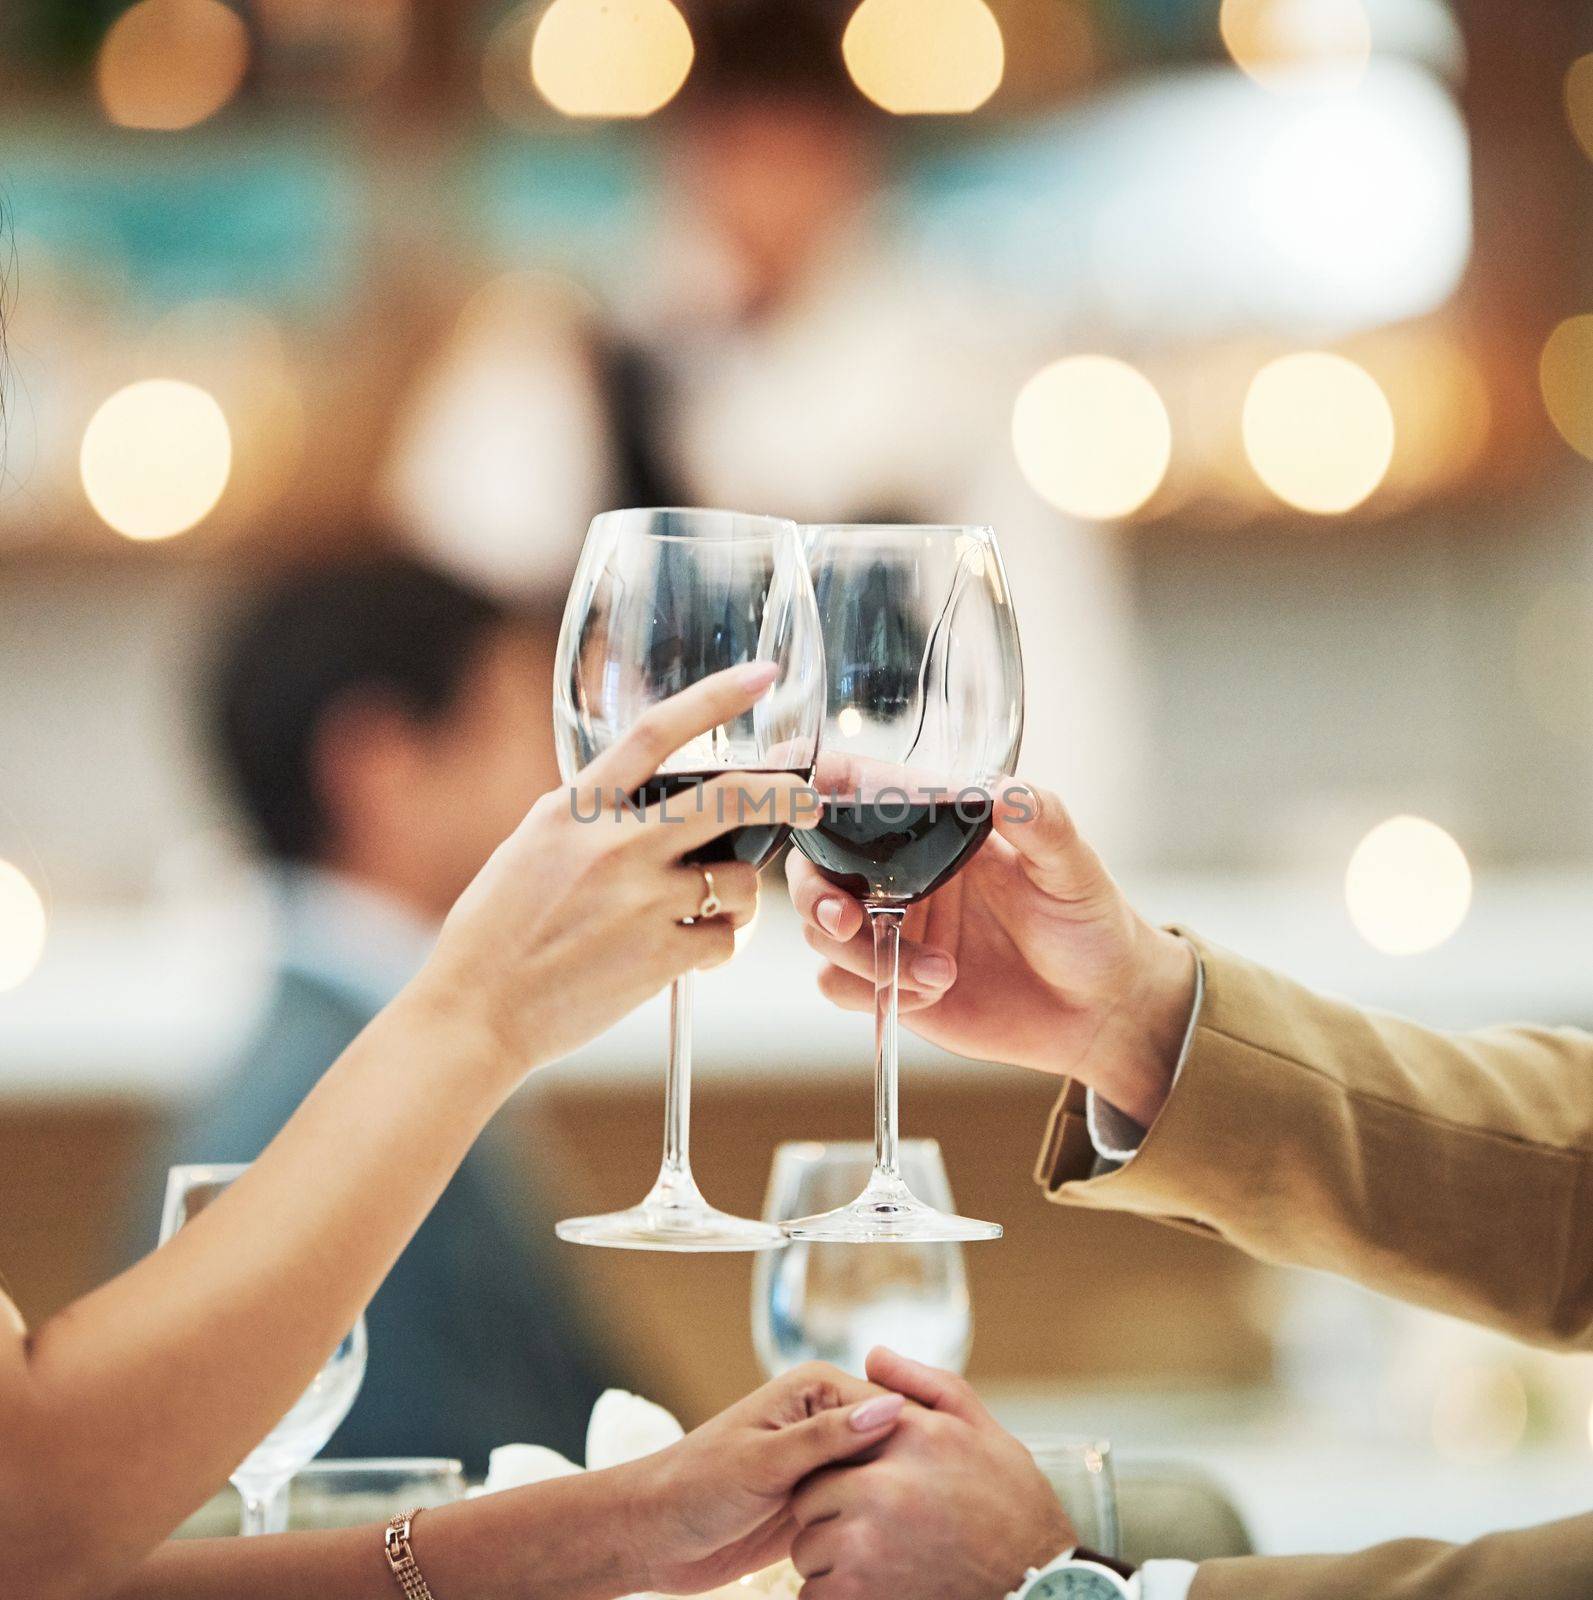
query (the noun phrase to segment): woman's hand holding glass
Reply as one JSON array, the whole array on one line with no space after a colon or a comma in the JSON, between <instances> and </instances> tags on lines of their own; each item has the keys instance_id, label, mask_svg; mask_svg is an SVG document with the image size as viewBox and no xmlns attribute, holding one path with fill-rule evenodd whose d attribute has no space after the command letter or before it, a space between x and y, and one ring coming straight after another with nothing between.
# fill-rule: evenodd
<instances>
[{"instance_id":1,"label":"woman's hand holding glass","mask_svg":"<svg viewBox=\"0 0 1593 1600\"><path fill-rule=\"evenodd\" d=\"M527 1072L583 1045L684 972L721 965L734 951L734 930L752 918L757 904L757 871L746 863L726 862L711 867L715 915L698 916L710 889L703 867L683 864L681 858L734 827L744 805L801 827L812 825L795 799L804 782L790 774L725 772L698 790L638 811L624 804L677 749L747 710L767 692L778 671L772 664L756 663L713 675L654 707L564 789L545 795L489 861L447 918L434 955L406 994L406 1002L436 1009L474 1028L511 1087Z\"/></svg>"}]
</instances>

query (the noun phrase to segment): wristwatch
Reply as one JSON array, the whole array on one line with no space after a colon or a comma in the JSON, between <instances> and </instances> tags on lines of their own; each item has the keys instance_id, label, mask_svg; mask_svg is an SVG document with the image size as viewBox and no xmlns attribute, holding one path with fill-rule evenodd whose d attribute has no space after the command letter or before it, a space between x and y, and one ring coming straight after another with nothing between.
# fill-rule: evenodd
<instances>
[{"instance_id":1,"label":"wristwatch","mask_svg":"<svg viewBox=\"0 0 1593 1600\"><path fill-rule=\"evenodd\" d=\"M1078 1547L1064 1552L1043 1568L1028 1568L1023 1581L1006 1600L1137 1600L1138 1584L1132 1584L1133 1569L1083 1548Z\"/></svg>"}]
</instances>

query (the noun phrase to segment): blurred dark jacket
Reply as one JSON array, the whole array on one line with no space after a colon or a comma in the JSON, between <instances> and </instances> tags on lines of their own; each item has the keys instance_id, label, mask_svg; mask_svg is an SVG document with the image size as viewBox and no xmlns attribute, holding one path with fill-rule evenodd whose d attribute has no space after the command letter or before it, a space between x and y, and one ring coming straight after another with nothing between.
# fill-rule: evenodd
<instances>
[{"instance_id":1,"label":"blurred dark jacket","mask_svg":"<svg viewBox=\"0 0 1593 1600\"><path fill-rule=\"evenodd\" d=\"M497 1148L489 1128L396 1264L367 1312L370 1363L360 1396L325 1452L329 1457L456 1456L479 1475L491 1448L510 1441L546 1444L580 1462L592 1403L609 1382L597 1334L587 1326L558 1262L552 1226L529 1191L532 1177ZM423 960L430 933L372 895L314 873L293 873L283 883L283 954L272 993L240 1058L182 1136L176 1161L247 1162L259 1154L326 1070Z\"/></svg>"}]
</instances>

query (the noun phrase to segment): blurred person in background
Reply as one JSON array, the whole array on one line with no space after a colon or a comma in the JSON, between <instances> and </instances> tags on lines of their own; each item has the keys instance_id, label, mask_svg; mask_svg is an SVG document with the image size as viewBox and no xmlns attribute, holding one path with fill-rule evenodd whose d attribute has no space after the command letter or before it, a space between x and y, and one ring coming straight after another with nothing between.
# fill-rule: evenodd
<instances>
[{"instance_id":1,"label":"blurred person in background","mask_svg":"<svg viewBox=\"0 0 1593 1600\"><path fill-rule=\"evenodd\" d=\"M1593 1038L1575 1030L1515 1026L1449 1034L1313 993L1187 932L1153 927L1134 910L1055 796L1035 789L1026 805L997 804L995 832L960 876L910 911L902 944L902 1022L927 1040L970 1057L1027 1066L1065 1079L1035 1170L1049 1200L1137 1214L1222 1238L1263 1260L1340 1274L1381 1292L1555 1349L1593 1351ZM869 1377L919 1402L878 1463L823 1476L797 1496L794 1557L816 1600L910 1593L918 1600L993 1600L1024 1588L1026 1571L1086 1558L1028 1453L992 1419L962 1380L878 1350L868 1360ZM1583 1600L1593 1592L1593 1512L1464 1544L1408 1538L1355 1553L1148 1563L1139 1575L1086 1574L1036 1591L1106 1600L1326 1600L1342 1596L1435 1600ZM787 868L810 943L826 960L822 990L845 1009L874 1009L872 949L861 906L794 853Z\"/></svg>"},{"instance_id":2,"label":"blurred person in background","mask_svg":"<svg viewBox=\"0 0 1593 1600\"><path fill-rule=\"evenodd\" d=\"M180 1160L246 1162L259 1154L328 1066L423 965L446 911L537 796L558 785L550 728L553 623L521 618L463 584L408 558L376 555L290 573L259 598L226 639L214 684L216 741L226 780L272 866L280 945L274 987L242 1056L182 1136ZM479 1471L492 1447L513 1438L545 1443L579 1457L592 1401L613 1381L598 1333L581 1314L525 1161L490 1133L470 1154L384 1283L368 1313L371 1362L359 1399L329 1449L346 1456L457 1455Z\"/></svg>"},{"instance_id":3,"label":"blurred person in background","mask_svg":"<svg viewBox=\"0 0 1593 1600\"><path fill-rule=\"evenodd\" d=\"M972 281L909 234L897 196L899 123L862 96L845 69L840 42L850 8L833 0L705 0L686 7L697 53L683 90L638 135L656 146L656 208L632 251L617 250L596 299L549 275L513 274L481 292L399 413L382 480L386 511L431 557L508 593L561 589L590 516L609 505L737 505L810 521L981 522L997 526L1012 588L1023 595L1029 698L1025 769L1074 795L1077 810L1120 855L1137 848L1138 712L1127 569L1113 535L1054 513L1022 481L1010 442L1012 400L1036 366L1078 339L1053 308L1017 302L1004 286Z\"/></svg>"}]
</instances>

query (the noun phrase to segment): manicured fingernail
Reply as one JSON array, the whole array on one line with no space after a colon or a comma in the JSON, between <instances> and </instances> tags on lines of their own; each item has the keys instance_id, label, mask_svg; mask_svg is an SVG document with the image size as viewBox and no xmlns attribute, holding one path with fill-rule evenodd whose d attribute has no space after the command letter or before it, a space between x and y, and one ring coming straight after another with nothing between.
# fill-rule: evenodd
<instances>
[{"instance_id":1,"label":"manicured fingernail","mask_svg":"<svg viewBox=\"0 0 1593 1600\"><path fill-rule=\"evenodd\" d=\"M833 937L839 937L843 907L842 902L833 897L825 897L819 901L815 909L815 916L823 930Z\"/></svg>"},{"instance_id":2,"label":"manicured fingernail","mask_svg":"<svg viewBox=\"0 0 1593 1600\"><path fill-rule=\"evenodd\" d=\"M950 982L952 975L952 964L946 956L935 954L926 954L915 958L911 965L911 976L916 981L931 987L943 987Z\"/></svg>"},{"instance_id":3,"label":"manicured fingernail","mask_svg":"<svg viewBox=\"0 0 1593 1600\"><path fill-rule=\"evenodd\" d=\"M747 692L764 689L771 685L779 675L779 667L777 663L760 661L750 663L739 669L738 682Z\"/></svg>"},{"instance_id":4,"label":"manicured fingernail","mask_svg":"<svg viewBox=\"0 0 1593 1600\"><path fill-rule=\"evenodd\" d=\"M895 1420L905 1405L904 1397L895 1393L876 1397L860 1404L852 1412L849 1420L850 1426L854 1431L865 1432L874 1431Z\"/></svg>"}]
</instances>

